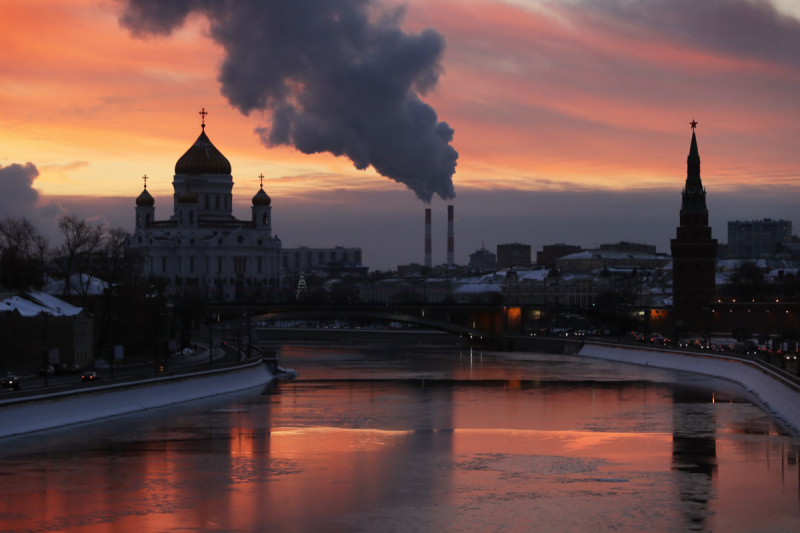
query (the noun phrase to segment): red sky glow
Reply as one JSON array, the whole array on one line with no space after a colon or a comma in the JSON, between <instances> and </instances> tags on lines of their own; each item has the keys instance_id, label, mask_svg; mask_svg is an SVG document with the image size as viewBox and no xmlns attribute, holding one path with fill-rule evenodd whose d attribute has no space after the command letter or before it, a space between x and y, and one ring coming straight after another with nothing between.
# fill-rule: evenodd
<instances>
[{"instance_id":1,"label":"red sky glow","mask_svg":"<svg viewBox=\"0 0 800 533\"><path fill-rule=\"evenodd\" d=\"M438 85L420 95L455 132L452 145L459 153L454 182L456 195L458 263L486 242L487 248L505 242L529 242L536 249L549 242L569 241L586 246L625 239L648 242L666 251L665 242L674 232L691 132L688 122L698 120L697 134L715 236L725 242L724 223L731 218L792 218L786 197L800 193L800 98L796 97L800 81L800 11L792 2L757 0L671 1L573 0L411 0L405 4L404 30L411 32L434 27L446 41ZM272 123L269 112L240 113L221 93L218 75L225 51L209 37L209 22L197 14L169 36L137 36L120 24L120 0L32 0L4 5L4 30L0 35L0 168L31 162L39 172L31 185L39 194L35 210L54 203L70 211L69 199L82 204L83 214L131 229L134 198L141 192L143 174L157 201L170 195L174 163L199 134L199 109L208 109L207 134L232 163L238 205L245 211L262 172L275 209L275 225L286 246L363 246L368 266L387 268L403 262L421 262L422 205L412 192L372 170L358 171L348 159L327 154L305 155L290 147L264 147L254 130ZM581 229L559 220L560 233L542 234L548 219L535 219L537 197L550 204L549 193L575 193L562 209L589 210L587 197L598 190L616 196L657 194L665 212L648 233L620 234L616 228L640 225L628 219L580 243ZM344 217L350 201L359 203L361 218L396 210L407 212L398 254L380 248L381 237L326 223ZM88 206L97 197L130 198L130 208L110 210L108 202L97 202L95 214ZM529 221L524 206L510 213L504 194L520 194L530 199ZM166 219L168 203L162 200L158 217ZM467 218L478 210L486 215L480 220ZM433 207L443 212L442 201L436 198ZM750 199L743 211L739 194Z\"/></svg>"}]
</instances>

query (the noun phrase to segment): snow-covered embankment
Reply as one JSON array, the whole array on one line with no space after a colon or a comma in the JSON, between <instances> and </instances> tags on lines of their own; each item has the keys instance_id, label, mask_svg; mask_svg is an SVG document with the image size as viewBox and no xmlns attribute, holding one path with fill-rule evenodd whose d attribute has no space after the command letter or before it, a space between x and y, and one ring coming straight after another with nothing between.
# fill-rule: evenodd
<instances>
[{"instance_id":1,"label":"snow-covered embankment","mask_svg":"<svg viewBox=\"0 0 800 533\"><path fill-rule=\"evenodd\" d=\"M592 344L586 343L579 352L579 355L642 365L686 371L730 380L738 383L757 397L764 406L796 432L800 434L800 387L779 374L748 360L732 357L720 357L698 354L696 355L658 350L639 349L610 345Z\"/></svg>"},{"instance_id":2,"label":"snow-covered embankment","mask_svg":"<svg viewBox=\"0 0 800 533\"><path fill-rule=\"evenodd\" d=\"M225 369L201 371L183 375L148 379L126 384L100 384L68 393L50 394L18 401L0 401L0 438L95 420L217 395L225 394L266 385L274 377L264 363L260 361Z\"/></svg>"}]
</instances>

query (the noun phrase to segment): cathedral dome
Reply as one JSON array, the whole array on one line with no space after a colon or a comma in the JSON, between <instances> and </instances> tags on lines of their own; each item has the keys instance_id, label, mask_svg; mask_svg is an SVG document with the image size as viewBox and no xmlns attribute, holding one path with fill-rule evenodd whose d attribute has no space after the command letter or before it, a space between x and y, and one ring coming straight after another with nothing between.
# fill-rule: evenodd
<instances>
[{"instance_id":1,"label":"cathedral dome","mask_svg":"<svg viewBox=\"0 0 800 533\"><path fill-rule=\"evenodd\" d=\"M147 190L146 187L142 192L136 199L136 203L137 207L154 207L154 199Z\"/></svg>"},{"instance_id":2,"label":"cathedral dome","mask_svg":"<svg viewBox=\"0 0 800 533\"><path fill-rule=\"evenodd\" d=\"M252 199L253 206L269 206L271 203L271 199L263 189L263 186L254 196Z\"/></svg>"},{"instance_id":3,"label":"cathedral dome","mask_svg":"<svg viewBox=\"0 0 800 533\"><path fill-rule=\"evenodd\" d=\"M175 174L220 174L227 175L231 174L231 165L227 159L211 142L203 130L195 142L177 162L175 166Z\"/></svg>"}]
</instances>

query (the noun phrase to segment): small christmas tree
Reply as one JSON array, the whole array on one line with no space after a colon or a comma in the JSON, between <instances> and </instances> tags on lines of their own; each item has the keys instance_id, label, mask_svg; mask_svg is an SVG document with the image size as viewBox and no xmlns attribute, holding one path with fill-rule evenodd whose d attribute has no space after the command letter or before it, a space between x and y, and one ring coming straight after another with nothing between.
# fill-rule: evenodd
<instances>
[{"instance_id":1,"label":"small christmas tree","mask_svg":"<svg viewBox=\"0 0 800 533\"><path fill-rule=\"evenodd\" d=\"M307 288L305 279L302 274L299 279L296 291L296 299L299 300L305 299L307 295Z\"/></svg>"}]
</instances>

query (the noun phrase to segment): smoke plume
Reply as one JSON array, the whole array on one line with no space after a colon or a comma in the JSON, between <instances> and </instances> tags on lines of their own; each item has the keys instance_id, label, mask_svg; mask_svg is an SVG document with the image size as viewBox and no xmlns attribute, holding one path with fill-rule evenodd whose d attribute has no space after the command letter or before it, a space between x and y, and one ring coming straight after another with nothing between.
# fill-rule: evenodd
<instances>
[{"instance_id":1,"label":"smoke plume","mask_svg":"<svg viewBox=\"0 0 800 533\"><path fill-rule=\"evenodd\" d=\"M402 31L403 10L386 11L368 0L127 0L120 22L135 35L167 35L183 24L190 13L201 13L209 19L211 37L226 50L218 77L223 95L245 115L255 110L271 112L272 124L256 129L265 145L290 144L304 153L328 152L349 157L357 169L373 168L379 173L405 185L427 204L435 193L445 200L455 197L452 179L459 153L450 145L454 131L419 97L437 85L445 38L432 28L416 34Z\"/></svg>"}]
</instances>

